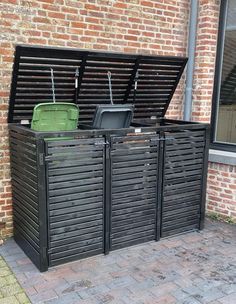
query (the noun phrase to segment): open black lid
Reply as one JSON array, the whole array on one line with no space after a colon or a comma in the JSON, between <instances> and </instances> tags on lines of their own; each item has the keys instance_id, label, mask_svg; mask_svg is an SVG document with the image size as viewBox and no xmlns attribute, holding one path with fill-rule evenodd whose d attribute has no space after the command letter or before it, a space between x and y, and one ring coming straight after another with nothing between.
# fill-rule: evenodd
<instances>
[{"instance_id":1,"label":"open black lid","mask_svg":"<svg viewBox=\"0 0 236 304\"><path fill-rule=\"evenodd\" d=\"M39 47L27 46L17 46L15 52L15 56L11 89L8 123L19 122L22 120L31 120L34 106L40 103L49 102L53 102L52 95L50 73L50 68L54 69L54 76L56 101L61 102L74 102L78 104L80 109L80 116L79 121L85 123L92 123L94 114L97 105L102 104L110 104L109 89L107 77L107 72L110 71L112 75L112 84L113 100L114 104L133 104L134 81L137 70L139 75L136 97L134 116L134 120L146 120L157 118L164 117L172 97L183 72L187 59L182 57L151 56L145 55L90 51L64 48ZM78 90L75 89L75 78L76 68L79 73L78 80Z\"/></svg>"}]
</instances>

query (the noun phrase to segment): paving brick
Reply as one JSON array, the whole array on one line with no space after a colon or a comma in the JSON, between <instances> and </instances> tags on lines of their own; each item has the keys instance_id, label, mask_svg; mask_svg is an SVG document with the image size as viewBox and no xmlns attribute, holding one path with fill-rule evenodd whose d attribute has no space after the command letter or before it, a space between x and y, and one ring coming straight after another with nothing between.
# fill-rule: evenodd
<instances>
[{"instance_id":1,"label":"paving brick","mask_svg":"<svg viewBox=\"0 0 236 304\"><path fill-rule=\"evenodd\" d=\"M217 300L221 303L224 304L235 304L236 302L236 293L232 293L232 294L226 296L221 298L222 299Z\"/></svg>"},{"instance_id":2,"label":"paving brick","mask_svg":"<svg viewBox=\"0 0 236 304\"><path fill-rule=\"evenodd\" d=\"M81 291L77 292L82 299L87 299L93 296L95 296L101 294L105 294L109 292L110 290L106 285L102 284L103 285L94 286L96 287L87 288Z\"/></svg>"},{"instance_id":3,"label":"paving brick","mask_svg":"<svg viewBox=\"0 0 236 304\"><path fill-rule=\"evenodd\" d=\"M38 293L42 291L51 290L55 288L63 287L66 288L65 286L66 282L68 286L68 284L64 279L60 278L49 281L43 281L39 283L33 285L34 288Z\"/></svg>"},{"instance_id":4,"label":"paving brick","mask_svg":"<svg viewBox=\"0 0 236 304\"><path fill-rule=\"evenodd\" d=\"M21 292L22 289L21 288L19 284L17 283L12 283L14 284L7 285L3 287L0 288L0 290L3 295L3 296L8 297L6 296L11 296L16 295L16 294Z\"/></svg>"},{"instance_id":5,"label":"paving brick","mask_svg":"<svg viewBox=\"0 0 236 304\"><path fill-rule=\"evenodd\" d=\"M13 264L12 268L30 298L32 303L63 304L152 304L168 303L185 304L215 304L236 303L231 300L235 297L236 279L235 275L236 269L236 256L233 252L236 244L232 241L225 246L224 240L226 235L230 235L234 230L233 226L222 227L221 223L213 224L209 223L205 230L200 233L195 232L175 237L171 239L163 239L160 243L152 242L112 252L109 256L98 256L52 268L47 272L41 273L28 262L24 263L24 257L20 257L22 261L16 268ZM8 241L4 246L0 246L0 251L5 257L12 249L18 255L14 241L10 241L10 250L7 249ZM7 274L4 278L9 276L9 283L15 283L11 279L12 272L4 264L0 264L8 270ZM192 235L198 243L196 247L194 242L189 242ZM9 264L16 260L11 256ZM5 247L4 251L1 247Z\"/></svg>"},{"instance_id":6,"label":"paving brick","mask_svg":"<svg viewBox=\"0 0 236 304\"><path fill-rule=\"evenodd\" d=\"M85 279L89 279L91 276L91 272L87 271L81 271L80 273L76 272L74 272L69 275L66 275L62 277L69 283L72 283L77 281L81 279L81 278Z\"/></svg>"},{"instance_id":7,"label":"paving brick","mask_svg":"<svg viewBox=\"0 0 236 304\"><path fill-rule=\"evenodd\" d=\"M1 273L0 280L0 303L5 303L3 304L12 303L10 304L19 303L30 303L28 298L25 294L21 287L18 283L14 275L11 271L7 266L6 262L3 260L1 256L0 257L0 275Z\"/></svg>"},{"instance_id":8,"label":"paving brick","mask_svg":"<svg viewBox=\"0 0 236 304\"><path fill-rule=\"evenodd\" d=\"M181 304L201 304L201 302L200 302L193 297L189 297L187 298L182 301L179 301L176 303Z\"/></svg>"},{"instance_id":9,"label":"paving brick","mask_svg":"<svg viewBox=\"0 0 236 304\"><path fill-rule=\"evenodd\" d=\"M121 301L122 301L122 304L124 303L125 304L143 304L141 300L139 299L140 300L135 299L135 300L130 299L130 297L128 297L124 296Z\"/></svg>"},{"instance_id":10,"label":"paving brick","mask_svg":"<svg viewBox=\"0 0 236 304\"><path fill-rule=\"evenodd\" d=\"M77 293L73 292L65 295L63 295L59 298L52 299L50 300L44 301L45 304L76 304L81 303L81 298Z\"/></svg>"},{"instance_id":11,"label":"paving brick","mask_svg":"<svg viewBox=\"0 0 236 304\"><path fill-rule=\"evenodd\" d=\"M204 303L210 302L215 300L219 299L224 296L224 293L216 287L204 291L201 293L196 294L198 295L194 295L194 299L195 298L201 302Z\"/></svg>"},{"instance_id":12,"label":"paving brick","mask_svg":"<svg viewBox=\"0 0 236 304\"><path fill-rule=\"evenodd\" d=\"M17 297L11 296L7 297L5 297L1 299L0 300L0 304L19 304L19 301L15 298Z\"/></svg>"},{"instance_id":13,"label":"paving brick","mask_svg":"<svg viewBox=\"0 0 236 304\"><path fill-rule=\"evenodd\" d=\"M113 288L121 287L125 287L131 284L133 284L137 282L130 276L125 276L123 277L117 278L112 281L111 282L107 284L108 288L112 289Z\"/></svg>"},{"instance_id":14,"label":"paving brick","mask_svg":"<svg viewBox=\"0 0 236 304\"><path fill-rule=\"evenodd\" d=\"M223 293L227 294L236 293L236 284L224 284L220 286L219 287L219 288L222 292L223 290Z\"/></svg>"},{"instance_id":15,"label":"paving brick","mask_svg":"<svg viewBox=\"0 0 236 304\"><path fill-rule=\"evenodd\" d=\"M191 285L187 287L184 287L182 290L188 294L192 296L196 296L201 294L202 292L202 291L199 287L194 285Z\"/></svg>"},{"instance_id":16,"label":"paving brick","mask_svg":"<svg viewBox=\"0 0 236 304\"><path fill-rule=\"evenodd\" d=\"M167 295L169 294L165 295L164 295L160 297L157 299L156 299L155 303L158 304L175 304L176 302L176 298L175 298L171 295Z\"/></svg>"},{"instance_id":17,"label":"paving brick","mask_svg":"<svg viewBox=\"0 0 236 304\"><path fill-rule=\"evenodd\" d=\"M36 285L39 285L46 284L47 281L45 280L43 276L38 275L32 278L28 278L23 282L21 284L24 288L33 287ZM19 274L17 272L16 276L18 277ZM26 275L27 278L27 273L25 273Z\"/></svg>"},{"instance_id":18,"label":"paving brick","mask_svg":"<svg viewBox=\"0 0 236 304\"><path fill-rule=\"evenodd\" d=\"M24 256L23 257L23 258L19 259L18 258L16 262L18 263L16 264L23 265L31 264L31 263L30 259Z\"/></svg>"},{"instance_id":19,"label":"paving brick","mask_svg":"<svg viewBox=\"0 0 236 304\"><path fill-rule=\"evenodd\" d=\"M20 304L30 304L30 302L28 298L24 292L20 293L19 293L15 295L16 299L18 300Z\"/></svg>"},{"instance_id":20,"label":"paving brick","mask_svg":"<svg viewBox=\"0 0 236 304\"><path fill-rule=\"evenodd\" d=\"M46 290L48 291L43 291L30 296L30 299L32 303L36 303L45 302L49 300L58 298L58 297L55 291L53 290Z\"/></svg>"},{"instance_id":21,"label":"paving brick","mask_svg":"<svg viewBox=\"0 0 236 304\"><path fill-rule=\"evenodd\" d=\"M25 291L27 295L31 296L32 295L36 294L37 293L35 289L32 287L31 287L24 288Z\"/></svg>"},{"instance_id":22,"label":"paving brick","mask_svg":"<svg viewBox=\"0 0 236 304\"><path fill-rule=\"evenodd\" d=\"M214 287L217 291L219 290L223 290L220 287L220 286L222 283L222 281L214 280L203 280L203 281L197 284L198 287L204 291L202 292L208 292L208 291L213 289ZM196 286L196 281L195 280L194 283Z\"/></svg>"},{"instance_id":23,"label":"paving brick","mask_svg":"<svg viewBox=\"0 0 236 304\"><path fill-rule=\"evenodd\" d=\"M173 282L166 282L168 283L160 284L159 286L159 284L154 287L150 289L151 293L156 297L158 297L162 296L166 294L175 292L178 288L178 286Z\"/></svg>"},{"instance_id":24,"label":"paving brick","mask_svg":"<svg viewBox=\"0 0 236 304\"><path fill-rule=\"evenodd\" d=\"M0 291L1 289L2 288L7 285L7 279L6 281L5 277L1 276L3 277L0 277Z\"/></svg>"},{"instance_id":25,"label":"paving brick","mask_svg":"<svg viewBox=\"0 0 236 304\"><path fill-rule=\"evenodd\" d=\"M1 268L5 267L5 263L3 259L0 259L0 268Z\"/></svg>"},{"instance_id":26,"label":"paving brick","mask_svg":"<svg viewBox=\"0 0 236 304\"><path fill-rule=\"evenodd\" d=\"M17 281L14 275L12 274L5 277L5 278L7 285L13 284L17 282Z\"/></svg>"},{"instance_id":27,"label":"paving brick","mask_svg":"<svg viewBox=\"0 0 236 304\"><path fill-rule=\"evenodd\" d=\"M0 277L4 277L10 275L11 273L11 272L8 267L1 267Z\"/></svg>"},{"instance_id":28,"label":"paving brick","mask_svg":"<svg viewBox=\"0 0 236 304\"><path fill-rule=\"evenodd\" d=\"M171 248L175 248L183 245L184 242L182 242L184 241L177 238L172 238L174 239L168 239L165 244L166 247L170 249Z\"/></svg>"},{"instance_id":29,"label":"paving brick","mask_svg":"<svg viewBox=\"0 0 236 304\"><path fill-rule=\"evenodd\" d=\"M108 294L114 298L114 302L118 302L118 304L120 300L121 302L130 297L131 293L129 289L127 287L123 287L121 288L117 288L109 290L109 292L106 292L102 294L104 295Z\"/></svg>"},{"instance_id":30,"label":"paving brick","mask_svg":"<svg viewBox=\"0 0 236 304\"><path fill-rule=\"evenodd\" d=\"M155 284L153 280L149 278L147 278L141 282L136 282L133 284L128 286L129 291L130 291L135 294L136 293L146 289L150 289L150 288L154 287Z\"/></svg>"},{"instance_id":31,"label":"paving brick","mask_svg":"<svg viewBox=\"0 0 236 304\"><path fill-rule=\"evenodd\" d=\"M176 298L177 301L182 301L186 300L189 296L189 294L188 294L184 291L180 289L177 289L171 292L172 297L173 295L175 299Z\"/></svg>"}]
</instances>

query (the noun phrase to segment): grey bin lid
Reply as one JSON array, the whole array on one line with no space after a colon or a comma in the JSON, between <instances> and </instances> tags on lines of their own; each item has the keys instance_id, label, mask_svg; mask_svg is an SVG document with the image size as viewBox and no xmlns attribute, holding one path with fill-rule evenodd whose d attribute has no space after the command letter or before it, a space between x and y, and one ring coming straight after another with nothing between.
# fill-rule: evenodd
<instances>
[{"instance_id":1,"label":"grey bin lid","mask_svg":"<svg viewBox=\"0 0 236 304\"><path fill-rule=\"evenodd\" d=\"M94 128L111 129L128 128L130 125L132 120L134 107L131 105L100 105L102 106L97 106L94 117L93 126Z\"/></svg>"},{"instance_id":2,"label":"grey bin lid","mask_svg":"<svg viewBox=\"0 0 236 304\"><path fill-rule=\"evenodd\" d=\"M10 97L8 123L17 123L23 120L27 120L31 121L34 106L40 103L52 102L52 96L50 76L50 69L53 67L56 97L56 101L61 102L77 103L80 110L80 118L79 123L89 124L93 123L94 115L98 105L110 105L109 88L107 78L107 72L110 71L112 75L113 104L127 106L133 104L134 84L135 75L137 71L139 75L134 112L133 121L148 120L152 118L159 118L164 116L183 72L187 59L182 57L150 56L146 55L91 51L78 49L25 46L16 46ZM79 70L78 83L78 88L75 90L75 71ZM102 114L109 121L108 115L101 108Z\"/></svg>"}]
</instances>

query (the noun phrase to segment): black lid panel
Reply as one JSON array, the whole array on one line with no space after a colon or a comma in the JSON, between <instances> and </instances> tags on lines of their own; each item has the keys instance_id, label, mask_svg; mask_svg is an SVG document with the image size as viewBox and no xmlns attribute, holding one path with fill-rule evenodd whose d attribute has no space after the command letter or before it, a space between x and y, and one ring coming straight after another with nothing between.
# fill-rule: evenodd
<instances>
[{"instance_id":1,"label":"black lid panel","mask_svg":"<svg viewBox=\"0 0 236 304\"><path fill-rule=\"evenodd\" d=\"M50 68L54 69L54 76L56 101L65 102L73 102L78 103L80 110L80 122L88 123L92 122L95 110L97 105L110 103L109 89L107 76L107 72L110 71L112 76L112 86L113 100L114 104L133 104L134 80L137 70L139 75L135 103L134 119L149 119L152 117L164 117L169 104L187 62L187 58L177 57L151 56L133 54L125 54L58 48L23 46L17 46L16 48L11 90L8 122L19 122L24 119L31 120L34 106L39 103L52 102L52 95L50 73ZM78 83L78 88L75 90L75 76L76 68L79 72Z\"/></svg>"}]
</instances>

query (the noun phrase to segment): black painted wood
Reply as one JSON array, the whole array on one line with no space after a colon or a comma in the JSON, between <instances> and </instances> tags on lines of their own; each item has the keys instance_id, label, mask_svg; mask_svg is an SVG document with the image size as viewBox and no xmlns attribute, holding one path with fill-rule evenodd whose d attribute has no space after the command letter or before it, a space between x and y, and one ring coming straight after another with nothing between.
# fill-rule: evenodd
<instances>
[{"instance_id":1,"label":"black painted wood","mask_svg":"<svg viewBox=\"0 0 236 304\"><path fill-rule=\"evenodd\" d=\"M145 242L203 227L205 199L205 183L207 160L208 131L204 125L175 121L173 126L170 120L162 120L162 126L122 130L99 130L66 132L35 132L19 125L10 124L12 174L13 182L15 238L41 271L45 271L48 267L100 253L107 253L112 250ZM47 223L39 227L39 222ZM64 138L54 139L59 135Z\"/></svg>"},{"instance_id":2,"label":"black painted wood","mask_svg":"<svg viewBox=\"0 0 236 304\"><path fill-rule=\"evenodd\" d=\"M11 169L12 185L13 213L14 229L14 236L16 241L22 248L25 252L32 260L38 268L41 268L40 245L40 227L39 212L38 189L38 176L36 156L37 154L36 141L33 137L28 137L20 133L11 130L10 133Z\"/></svg>"},{"instance_id":3,"label":"black painted wood","mask_svg":"<svg viewBox=\"0 0 236 304\"><path fill-rule=\"evenodd\" d=\"M186 58L155 56L108 53L71 49L46 48L27 46L17 46L16 48L14 68L9 111L9 122L19 122L25 119L31 121L34 106L40 103L52 102L52 98L50 74L50 68L54 69L56 100L62 102L76 102L80 108L80 122L85 123L90 123L92 122L95 109L97 104L109 104L110 102L107 75L108 70L112 73L112 81L113 97L114 103L133 103L134 83L134 78L137 70L139 74L138 86L136 94L136 103L134 119L149 119L152 117L164 117L167 108L181 76L186 63ZM75 74L77 68L79 70L78 89L75 88Z\"/></svg>"},{"instance_id":4,"label":"black painted wood","mask_svg":"<svg viewBox=\"0 0 236 304\"><path fill-rule=\"evenodd\" d=\"M139 134L135 136L128 135L126 136L115 136L111 138L111 212L110 249L112 250L155 239L155 234L157 199L157 168L159 137L154 133L153 135L147 134Z\"/></svg>"},{"instance_id":5,"label":"black painted wood","mask_svg":"<svg viewBox=\"0 0 236 304\"><path fill-rule=\"evenodd\" d=\"M104 242L104 229L103 225L104 219L104 197L103 193L104 183L104 156L105 142L103 138L85 138L81 138L58 141L46 141L46 159L48 174L48 205L49 227L49 266L57 265L63 262L70 261L83 257L103 252Z\"/></svg>"},{"instance_id":6,"label":"black painted wood","mask_svg":"<svg viewBox=\"0 0 236 304\"><path fill-rule=\"evenodd\" d=\"M161 237L169 236L174 234L199 228L200 222L202 183L202 171L205 165L203 156L205 149L206 142L205 137L205 130L193 131L187 129L183 131L169 132L165 134L165 147L163 181L162 215Z\"/></svg>"}]
</instances>

